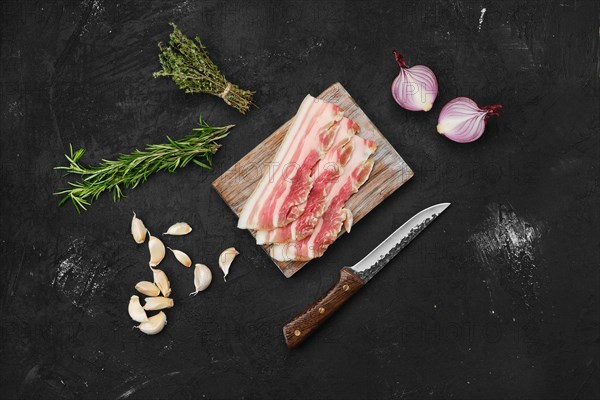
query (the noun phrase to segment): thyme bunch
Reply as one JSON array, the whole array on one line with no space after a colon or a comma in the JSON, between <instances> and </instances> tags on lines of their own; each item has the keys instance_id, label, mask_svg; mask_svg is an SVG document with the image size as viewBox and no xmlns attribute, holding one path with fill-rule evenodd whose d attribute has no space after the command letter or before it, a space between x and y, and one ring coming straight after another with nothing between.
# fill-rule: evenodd
<instances>
[{"instance_id":1,"label":"thyme bunch","mask_svg":"<svg viewBox=\"0 0 600 400\"><path fill-rule=\"evenodd\" d=\"M156 78L163 76L172 78L179 88L188 93L196 93L201 92L210 94L220 97L229 105L235 108L244 115L252 104L252 97L254 92L242 89L236 85L229 82L210 58L206 48L197 36L192 40L186 37L174 23L169 23L174 29L167 44L159 43L159 60L163 68L152 75Z\"/></svg>"},{"instance_id":2,"label":"thyme bunch","mask_svg":"<svg viewBox=\"0 0 600 400\"><path fill-rule=\"evenodd\" d=\"M85 209L105 191L112 193L113 201L117 201L124 197L123 189L128 188L132 189L144 182L153 174L162 171L173 173L191 162L206 169L211 169L212 157L221 146L217 141L227 136L233 125L218 127L211 126L200 117L198 127L193 129L194 133L176 141L167 135L167 142L160 144L150 144L142 151L136 150L129 154L121 154L114 160L103 160L96 166L89 166L81 163L81 159L85 153L85 149L81 148L75 152L70 145L70 153L65 156L68 162L67 166L54 167L58 170L66 171L65 175L78 175L81 179L68 183L68 187L59 191L54 195L62 196L59 206L70 200L78 212Z\"/></svg>"}]
</instances>

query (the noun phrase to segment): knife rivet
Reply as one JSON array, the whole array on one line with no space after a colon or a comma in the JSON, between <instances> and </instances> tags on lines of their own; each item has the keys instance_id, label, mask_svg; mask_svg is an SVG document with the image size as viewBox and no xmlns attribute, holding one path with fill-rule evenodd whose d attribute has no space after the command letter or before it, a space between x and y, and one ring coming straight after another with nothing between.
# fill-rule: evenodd
<instances>
[{"instance_id":1,"label":"knife rivet","mask_svg":"<svg viewBox=\"0 0 600 400\"><path fill-rule=\"evenodd\" d=\"M297 329L297 330L294 331L294 335L296 336L300 336L301 335L301 331Z\"/></svg>"},{"instance_id":2,"label":"knife rivet","mask_svg":"<svg viewBox=\"0 0 600 400\"><path fill-rule=\"evenodd\" d=\"M320 307L318 310L320 314L323 314L325 312L325 308L324 307Z\"/></svg>"},{"instance_id":3,"label":"knife rivet","mask_svg":"<svg viewBox=\"0 0 600 400\"><path fill-rule=\"evenodd\" d=\"M344 284L343 287L342 287L344 291L348 291L350 287L349 286L348 284Z\"/></svg>"}]
</instances>

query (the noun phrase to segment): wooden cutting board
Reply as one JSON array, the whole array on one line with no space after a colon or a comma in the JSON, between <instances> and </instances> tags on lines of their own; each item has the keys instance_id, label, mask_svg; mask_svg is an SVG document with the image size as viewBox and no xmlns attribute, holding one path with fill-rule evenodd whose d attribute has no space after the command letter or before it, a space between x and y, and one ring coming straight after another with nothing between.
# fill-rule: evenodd
<instances>
[{"instance_id":1,"label":"wooden cutting board","mask_svg":"<svg viewBox=\"0 0 600 400\"><path fill-rule=\"evenodd\" d=\"M339 105L344 111L344 116L348 117L355 121L360 127L359 136L367 138L376 142L378 147L372 158L374 159L374 167L368 181L347 201L346 206L352 211L355 224L380 203L413 176L413 172L340 83L335 83L317 97ZM283 139L292 121L290 119L211 184L238 217L246 201L253 191L273 158ZM273 260L284 275L289 278L306 264L306 262L282 262ZM338 239L332 246L338 245L343 239ZM269 245L263 246L268 255ZM340 235L344 232L343 227Z\"/></svg>"}]
</instances>

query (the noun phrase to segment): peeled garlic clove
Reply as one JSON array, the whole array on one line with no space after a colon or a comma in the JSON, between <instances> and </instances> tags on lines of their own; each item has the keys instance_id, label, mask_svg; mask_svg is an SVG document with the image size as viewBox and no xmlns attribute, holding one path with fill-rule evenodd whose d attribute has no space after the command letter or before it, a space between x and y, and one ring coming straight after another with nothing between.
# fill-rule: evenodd
<instances>
[{"instance_id":1,"label":"peeled garlic clove","mask_svg":"<svg viewBox=\"0 0 600 400\"><path fill-rule=\"evenodd\" d=\"M145 299L145 304L143 307L144 310L150 311L157 310L161 310L166 308L170 308L174 306L174 300L170 298L164 297L149 297Z\"/></svg>"},{"instance_id":2,"label":"peeled garlic clove","mask_svg":"<svg viewBox=\"0 0 600 400\"><path fill-rule=\"evenodd\" d=\"M192 263L192 261L188 255L182 251L173 249L172 250L169 246L169 250L171 250L176 258L180 263L186 267L191 267Z\"/></svg>"},{"instance_id":3,"label":"peeled garlic clove","mask_svg":"<svg viewBox=\"0 0 600 400\"><path fill-rule=\"evenodd\" d=\"M135 327L144 333L148 335L154 335L160 333L167 324L167 320L165 312L160 311L159 313L151 317L146 321Z\"/></svg>"},{"instance_id":4,"label":"peeled garlic clove","mask_svg":"<svg viewBox=\"0 0 600 400\"><path fill-rule=\"evenodd\" d=\"M222 252L219 258L219 267L223 270L224 274L224 280L225 282L229 271L231 264L235 258L239 253L234 247L232 247L227 249Z\"/></svg>"},{"instance_id":5,"label":"peeled garlic clove","mask_svg":"<svg viewBox=\"0 0 600 400\"><path fill-rule=\"evenodd\" d=\"M153 273L154 280L154 284L159 288L164 297L169 297L171 293L170 283L168 279L166 274L162 270L158 269L152 269Z\"/></svg>"},{"instance_id":6,"label":"peeled garlic clove","mask_svg":"<svg viewBox=\"0 0 600 400\"><path fill-rule=\"evenodd\" d=\"M190 296L195 296L198 292L203 291L209 286L212 280L212 273L210 269L206 265L202 264L196 264L194 272L194 283L196 291L191 293L190 292Z\"/></svg>"},{"instance_id":7,"label":"peeled garlic clove","mask_svg":"<svg viewBox=\"0 0 600 400\"><path fill-rule=\"evenodd\" d=\"M160 290L154 283L147 281L141 281L136 284L135 287L136 290L141 293L148 296L157 296L160 294Z\"/></svg>"},{"instance_id":8,"label":"peeled garlic clove","mask_svg":"<svg viewBox=\"0 0 600 400\"><path fill-rule=\"evenodd\" d=\"M138 219L134 211L133 216L131 223L131 233L135 242L139 244L143 243L146 239L147 229L144 224L142 220Z\"/></svg>"},{"instance_id":9,"label":"peeled garlic clove","mask_svg":"<svg viewBox=\"0 0 600 400\"><path fill-rule=\"evenodd\" d=\"M164 259L165 255L165 247L161 240L155 237L150 234L150 238L148 244L149 249L150 253L150 260L149 265L152 267L157 266Z\"/></svg>"},{"instance_id":10,"label":"peeled garlic clove","mask_svg":"<svg viewBox=\"0 0 600 400\"><path fill-rule=\"evenodd\" d=\"M162 235L185 235L189 234L192 230L192 229L189 224L188 224L184 222L179 222L169 227L169 229Z\"/></svg>"},{"instance_id":11,"label":"peeled garlic clove","mask_svg":"<svg viewBox=\"0 0 600 400\"><path fill-rule=\"evenodd\" d=\"M139 297L137 295L133 295L130 299L128 310L130 316L134 321L143 323L149 320L144 309L141 305L139 301Z\"/></svg>"}]
</instances>

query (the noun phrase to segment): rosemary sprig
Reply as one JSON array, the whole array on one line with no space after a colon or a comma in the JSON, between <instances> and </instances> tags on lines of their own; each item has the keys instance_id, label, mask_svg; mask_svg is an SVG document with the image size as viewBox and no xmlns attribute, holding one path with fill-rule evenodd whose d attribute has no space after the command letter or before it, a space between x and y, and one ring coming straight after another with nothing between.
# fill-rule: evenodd
<instances>
[{"instance_id":1,"label":"rosemary sprig","mask_svg":"<svg viewBox=\"0 0 600 400\"><path fill-rule=\"evenodd\" d=\"M152 74L156 78L162 76L171 77L178 87L188 93L196 93L200 92L207 93L220 97L229 105L237 109L244 115L252 104L252 97L254 92L242 89L226 80L217 67L210 58L208 53L198 37L193 40L186 37L174 23L169 23L173 28L168 45L159 42L159 59L163 69Z\"/></svg>"},{"instance_id":2,"label":"rosemary sprig","mask_svg":"<svg viewBox=\"0 0 600 400\"><path fill-rule=\"evenodd\" d=\"M200 117L198 127L193 129L195 132L179 140L175 140L167 136L167 143L147 145L144 151L136 150L129 154L120 154L116 160L103 160L96 166L87 166L79 162L86 150L81 148L75 152L70 145L70 153L65 156L68 161L69 165L56 167L54 169L66 171L65 176L71 174L81 176L80 180L68 183L69 187L59 191L53 194L63 196L59 205L71 200L77 211L84 210L105 191L112 193L113 201L119 201L124 195L123 188L134 188L147 180L149 176L160 171L167 171L172 173L192 162L201 167L211 169L212 157L221 145L217 141L227 136L233 125L218 127L211 126Z\"/></svg>"}]
</instances>

